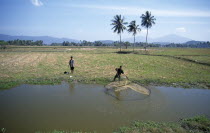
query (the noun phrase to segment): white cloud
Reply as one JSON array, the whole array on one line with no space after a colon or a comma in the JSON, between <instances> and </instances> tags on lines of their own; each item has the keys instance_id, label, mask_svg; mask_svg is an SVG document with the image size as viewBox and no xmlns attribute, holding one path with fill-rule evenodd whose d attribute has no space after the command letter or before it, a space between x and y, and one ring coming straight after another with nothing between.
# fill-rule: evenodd
<instances>
[{"instance_id":1,"label":"white cloud","mask_svg":"<svg viewBox=\"0 0 210 133\"><path fill-rule=\"evenodd\" d=\"M35 6L42 6L44 4L39 0L31 0L32 4Z\"/></svg>"},{"instance_id":2,"label":"white cloud","mask_svg":"<svg viewBox=\"0 0 210 133\"><path fill-rule=\"evenodd\" d=\"M169 16L186 17L210 17L210 12L206 11L188 10L165 10L153 9L137 7L132 7L114 6L110 6L92 5L71 5L71 7L84 8L97 9L109 11L114 14L119 13L125 15L140 15L146 11L151 11L153 15L158 16Z\"/></svg>"},{"instance_id":3,"label":"white cloud","mask_svg":"<svg viewBox=\"0 0 210 133\"><path fill-rule=\"evenodd\" d=\"M181 28L176 28L176 32L183 33L187 32L185 31L187 30L183 27L179 27Z\"/></svg>"},{"instance_id":4,"label":"white cloud","mask_svg":"<svg viewBox=\"0 0 210 133\"><path fill-rule=\"evenodd\" d=\"M210 22L204 21L185 21L179 20L181 21L157 21L157 23L166 24L193 24L197 25L204 24L210 24Z\"/></svg>"}]
</instances>

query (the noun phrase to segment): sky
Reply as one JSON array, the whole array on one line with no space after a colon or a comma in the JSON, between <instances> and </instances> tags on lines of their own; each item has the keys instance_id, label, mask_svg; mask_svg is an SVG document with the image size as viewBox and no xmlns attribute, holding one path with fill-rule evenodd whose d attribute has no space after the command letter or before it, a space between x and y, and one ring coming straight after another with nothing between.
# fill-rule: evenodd
<instances>
[{"instance_id":1,"label":"sky","mask_svg":"<svg viewBox=\"0 0 210 133\"><path fill-rule=\"evenodd\" d=\"M136 36L146 36L146 29L141 26L141 20L140 16L149 10L156 19L155 24L149 30L149 37L154 38L161 37L170 34L175 34L195 40L202 41L210 41L210 0L0 0L0 34L15 35L40 36L50 36L62 38L68 38L72 39L93 41L98 40L119 40L119 35L113 32L111 22L114 16L120 14L125 17L125 21L129 23L135 19L141 30ZM129 38L133 36L125 31L124 31L121 38Z\"/></svg>"}]
</instances>

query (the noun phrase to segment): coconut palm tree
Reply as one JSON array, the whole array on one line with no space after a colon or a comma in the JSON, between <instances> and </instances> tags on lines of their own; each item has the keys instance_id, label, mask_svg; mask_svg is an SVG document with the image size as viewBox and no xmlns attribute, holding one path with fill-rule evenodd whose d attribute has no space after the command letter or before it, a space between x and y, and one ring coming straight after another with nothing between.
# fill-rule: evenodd
<instances>
[{"instance_id":1,"label":"coconut palm tree","mask_svg":"<svg viewBox=\"0 0 210 133\"><path fill-rule=\"evenodd\" d=\"M142 26L147 28L146 41L146 45L147 45L148 30L148 28L151 28L154 23L155 25L155 20L157 19L153 18L155 17L150 14L152 13L148 11L147 10L145 14L141 14L143 15L140 17L142 19L141 23L141 27ZM145 47L145 52L146 50L146 46Z\"/></svg>"},{"instance_id":2,"label":"coconut palm tree","mask_svg":"<svg viewBox=\"0 0 210 133\"><path fill-rule=\"evenodd\" d=\"M139 25L136 25L136 21L134 20L133 22L132 20L128 26L128 31L129 33L133 33L134 38L133 49L133 53L134 51L135 39L135 35L138 34L136 33L141 31L141 28L140 30Z\"/></svg>"},{"instance_id":3,"label":"coconut palm tree","mask_svg":"<svg viewBox=\"0 0 210 133\"><path fill-rule=\"evenodd\" d=\"M113 28L115 33L116 31L118 35L119 33L120 37L120 52L121 50L121 33L124 32L122 31L126 29L125 25L128 23L123 21L126 19L123 17L120 16L122 15L118 15L114 16L114 18L115 19L111 20L112 21L111 25L113 25L113 26L112 30Z\"/></svg>"}]
</instances>

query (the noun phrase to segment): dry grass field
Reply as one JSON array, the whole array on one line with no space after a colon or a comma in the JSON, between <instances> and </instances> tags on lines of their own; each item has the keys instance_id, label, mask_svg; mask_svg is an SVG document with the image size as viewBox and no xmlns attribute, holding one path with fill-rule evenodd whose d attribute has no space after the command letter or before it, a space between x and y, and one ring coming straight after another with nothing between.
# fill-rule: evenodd
<instances>
[{"instance_id":1,"label":"dry grass field","mask_svg":"<svg viewBox=\"0 0 210 133\"><path fill-rule=\"evenodd\" d=\"M161 48L151 49L146 52L138 48L135 53L131 53L132 49L127 50L123 49L124 53L117 53L118 49L108 48L83 48L61 47L10 47L5 50L0 50L0 88L9 88L18 84L26 83L39 84L48 84L57 83L63 80L68 81L73 81L89 83L94 83L105 84L113 80L115 73L115 68L122 65L124 71L130 80L138 82L142 84L168 85L193 86L198 86L208 88L210 84L210 49L191 49L185 48L181 49L169 48ZM75 62L75 72L72 79L67 75L63 74L64 71L69 71L68 63L70 56L74 56Z\"/></svg>"}]
</instances>

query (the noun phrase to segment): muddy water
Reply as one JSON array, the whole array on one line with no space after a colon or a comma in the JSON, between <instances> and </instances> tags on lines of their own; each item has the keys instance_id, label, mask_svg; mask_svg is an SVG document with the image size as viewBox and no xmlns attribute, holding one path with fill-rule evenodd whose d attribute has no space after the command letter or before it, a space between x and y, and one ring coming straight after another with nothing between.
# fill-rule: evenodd
<instances>
[{"instance_id":1,"label":"muddy water","mask_svg":"<svg viewBox=\"0 0 210 133\"><path fill-rule=\"evenodd\" d=\"M150 96L146 96L133 92L130 90L119 93L109 92L105 91L104 87L100 85L74 84L63 83L60 85L23 85L7 90L0 90L0 128L4 127L7 129L7 133L31 133L37 131L51 131L55 129L69 131L95 131L101 133L108 133L121 126L128 125L131 121L138 120L170 121L176 121L184 117L188 117L202 114L210 116L210 90L196 89L187 89L167 87L150 87L151 92Z\"/></svg>"}]
</instances>

